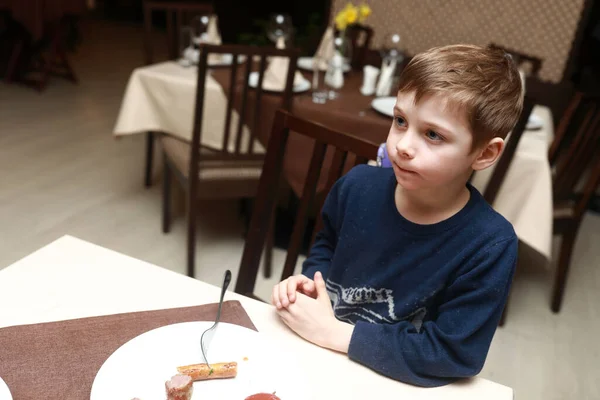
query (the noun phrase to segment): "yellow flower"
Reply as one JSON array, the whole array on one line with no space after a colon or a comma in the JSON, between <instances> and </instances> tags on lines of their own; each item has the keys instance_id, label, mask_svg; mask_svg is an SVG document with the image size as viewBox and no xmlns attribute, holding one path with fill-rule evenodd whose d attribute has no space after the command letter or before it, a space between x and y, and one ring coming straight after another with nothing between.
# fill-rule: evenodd
<instances>
[{"instance_id":1,"label":"yellow flower","mask_svg":"<svg viewBox=\"0 0 600 400\"><path fill-rule=\"evenodd\" d=\"M343 31L347 26L347 18L345 10L339 12L336 16L335 21L336 26L339 31Z\"/></svg>"},{"instance_id":2,"label":"yellow flower","mask_svg":"<svg viewBox=\"0 0 600 400\"><path fill-rule=\"evenodd\" d=\"M353 24L357 22L358 18L358 10L355 6L349 5L346 10L346 19L348 24Z\"/></svg>"},{"instance_id":3,"label":"yellow flower","mask_svg":"<svg viewBox=\"0 0 600 400\"><path fill-rule=\"evenodd\" d=\"M371 8L366 4L362 4L359 8L359 21L362 23L372 12Z\"/></svg>"}]
</instances>

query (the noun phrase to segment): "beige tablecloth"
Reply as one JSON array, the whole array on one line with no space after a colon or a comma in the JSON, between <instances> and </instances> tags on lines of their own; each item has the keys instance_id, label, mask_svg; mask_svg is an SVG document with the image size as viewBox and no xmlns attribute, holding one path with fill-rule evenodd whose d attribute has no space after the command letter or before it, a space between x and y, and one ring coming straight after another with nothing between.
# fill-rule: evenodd
<instances>
[{"instance_id":1,"label":"beige tablecloth","mask_svg":"<svg viewBox=\"0 0 600 400\"><path fill-rule=\"evenodd\" d=\"M549 147L554 137L552 117L550 110L546 107L537 105L532 112L543 120L543 129L524 131L506 176L493 205L496 210L512 223L519 239L547 258L551 259L553 210L551 171L547 156ZM476 173L472 182L474 186L483 192L494 168L490 168Z\"/></svg>"},{"instance_id":2,"label":"beige tablecloth","mask_svg":"<svg viewBox=\"0 0 600 400\"><path fill-rule=\"evenodd\" d=\"M197 81L197 67L183 67L173 61L169 61L135 69L130 77L113 132L116 136L135 134L150 131L163 132L191 142ZM209 147L221 149L227 103L227 98L221 86L208 74L206 78L202 134L202 144ZM239 117L237 112L232 111L229 149L234 150L235 136L233 132L237 129ZM246 148L249 130L244 126L243 133L242 148Z\"/></svg>"}]
</instances>

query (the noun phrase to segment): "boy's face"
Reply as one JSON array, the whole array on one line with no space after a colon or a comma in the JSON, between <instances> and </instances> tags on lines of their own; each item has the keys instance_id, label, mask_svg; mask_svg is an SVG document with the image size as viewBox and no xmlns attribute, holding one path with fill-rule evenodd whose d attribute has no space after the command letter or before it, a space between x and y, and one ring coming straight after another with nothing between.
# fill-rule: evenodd
<instances>
[{"instance_id":1,"label":"boy's face","mask_svg":"<svg viewBox=\"0 0 600 400\"><path fill-rule=\"evenodd\" d=\"M466 117L455 108L446 105L446 98L441 95L424 96L418 104L414 104L414 93L399 93L394 111L394 119L386 143L388 154L398 182L405 189L433 189L451 184L465 184L471 172L472 165L478 155L478 151L472 151L472 135Z\"/></svg>"}]
</instances>

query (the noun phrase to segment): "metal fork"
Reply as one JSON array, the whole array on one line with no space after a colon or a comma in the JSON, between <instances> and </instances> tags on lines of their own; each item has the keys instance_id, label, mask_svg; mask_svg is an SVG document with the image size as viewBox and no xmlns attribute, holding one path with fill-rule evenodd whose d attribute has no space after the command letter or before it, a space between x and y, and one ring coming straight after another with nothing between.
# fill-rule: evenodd
<instances>
[{"instance_id":1,"label":"metal fork","mask_svg":"<svg viewBox=\"0 0 600 400\"><path fill-rule=\"evenodd\" d=\"M222 308L223 301L225 293L230 283L232 275L230 270L226 270L224 277L216 318L214 324L209 328L203 332L200 340L202 354L204 358L205 363L210 366L206 355L208 351L208 346L214 335L215 330L220 320ZM212 333L207 335L210 331Z\"/></svg>"}]
</instances>

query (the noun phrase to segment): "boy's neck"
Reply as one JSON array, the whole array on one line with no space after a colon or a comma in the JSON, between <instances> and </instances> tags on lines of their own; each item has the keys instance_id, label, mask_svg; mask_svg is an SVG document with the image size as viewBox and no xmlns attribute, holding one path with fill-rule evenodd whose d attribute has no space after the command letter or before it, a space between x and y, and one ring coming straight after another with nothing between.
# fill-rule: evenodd
<instances>
[{"instance_id":1,"label":"boy's neck","mask_svg":"<svg viewBox=\"0 0 600 400\"><path fill-rule=\"evenodd\" d=\"M470 197L470 193L464 182L457 183L433 190L413 191L404 190L399 184L396 184L395 197L395 202L398 212L405 218L413 223L425 225L434 224L446 220L460 211L468 202Z\"/></svg>"}]
</instances>

